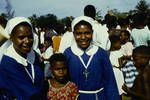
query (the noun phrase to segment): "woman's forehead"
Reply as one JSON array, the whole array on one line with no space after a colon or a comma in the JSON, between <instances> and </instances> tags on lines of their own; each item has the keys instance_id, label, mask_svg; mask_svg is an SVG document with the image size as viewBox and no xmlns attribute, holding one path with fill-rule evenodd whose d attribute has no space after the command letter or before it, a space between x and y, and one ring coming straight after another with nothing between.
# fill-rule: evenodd
<instances>
[{"instance_id":1,"label":"woman's forehead","mask_svg":"<svg viewBox=\"0 0 150 100\"><path fill-rule=\"evenodd\" d=\"M80 29L80 30L85 29L92 30L92 27L88 25L82 24L78 24L80 25L75 26L74 31L76 31Z\"/></svg>"}]
</instances>

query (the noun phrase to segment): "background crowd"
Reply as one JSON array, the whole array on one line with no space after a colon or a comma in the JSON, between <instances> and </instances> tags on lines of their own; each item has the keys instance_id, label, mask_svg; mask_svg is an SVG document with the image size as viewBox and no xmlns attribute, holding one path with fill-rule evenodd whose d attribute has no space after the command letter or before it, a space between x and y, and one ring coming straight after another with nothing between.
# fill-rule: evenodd
<instances>
[{"instance_id":1,"label":"background crowd","mask_svg":"<svg viewBox=\"0 0 150 100\"><path fill-rule=\"evenodd\" d=\"M150 100L150 63L150 13L141 11L134 13L136 14L129 15L123 18L119 18L114 15L113 11L109 10L103 20L96 20L96 8L92 5L85 6L83 15L75 18L71 17L63 24L55 23L55 26L50 25L49 27L38 26L38 24L34 23L30 19L23 17L15 17L9 20L8 20L1 16L0 19L0 57L0 100L48 100L100 100Z\"/></svg>"}]
</instances>

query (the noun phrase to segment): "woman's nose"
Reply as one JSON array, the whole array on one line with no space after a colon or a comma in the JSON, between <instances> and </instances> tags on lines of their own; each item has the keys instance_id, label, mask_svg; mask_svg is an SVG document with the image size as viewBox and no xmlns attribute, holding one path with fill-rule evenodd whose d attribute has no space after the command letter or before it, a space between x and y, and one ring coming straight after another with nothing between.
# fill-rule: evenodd
<instances>
[{"instance_id":1,"label":"woman's nose","mask_svg":"<svg viewBox=\"0 0 150 100\"><path fill-rule=\"evenodd\" d=\"M81 34L81 38L84 39L85 38L85 34Z\"/></svg>"},{"instance_id":2,"label":"woman's nose","mask_svg":"<svg viewBox=\"0 0 150 100\"><path fill-rule=\"evenodd\" d=\"M27 37L23 39L25 40L24 41L27 43L32 42L34 40L32 39Z\"/></svg>"},{"instance_id":3,"label":"woman's nose","mask_svg":"<svg viewBox=\"0 0 150 100\"><path fill-rule=\"evenodd\" d=\"M59 73L63 73L63 69L59 69Z\"/></svg>"}]
</instances>

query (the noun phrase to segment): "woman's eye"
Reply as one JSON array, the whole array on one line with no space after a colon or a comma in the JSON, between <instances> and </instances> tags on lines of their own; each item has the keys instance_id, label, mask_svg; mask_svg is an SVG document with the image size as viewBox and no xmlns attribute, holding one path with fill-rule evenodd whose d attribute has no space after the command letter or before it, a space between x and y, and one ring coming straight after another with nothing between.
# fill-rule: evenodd
<instances>
[{"instance_id":1,"label":"woman's eye","mask_svg":"<svg viewBox=\"0 0 150 100\"><path fill-rule=\"evenodd\" d=\"M17 37L20 39L24 39L26 37L22 36Z\"/></svg>"},{"instance_id":2,"label":"woman's eye","mask_svg":"<svg viewBox=\"0 0 150 100\"><path fill-rule=\"evenodd\" d=\"M89 35L87 34L91 34L91 32L85 32L84 34Z\"/></svg>"}]
</instances>

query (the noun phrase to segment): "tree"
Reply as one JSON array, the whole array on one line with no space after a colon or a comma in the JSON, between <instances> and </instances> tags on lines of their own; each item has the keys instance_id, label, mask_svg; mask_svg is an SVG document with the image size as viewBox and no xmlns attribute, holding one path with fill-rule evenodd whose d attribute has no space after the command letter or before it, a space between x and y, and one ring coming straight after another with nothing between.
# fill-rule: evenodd
<instances>
[{"instance_id":1,"label":"tree","mask_svg":"<svg viewBox=\"0 0 150 100\"><path fill-rule=\"evenodd\" d=\"M1 15L2 17L7 18L7 14L5 13L1 13L0 17Z\"/></svg>"},{"instance_id":2,"label":"tree","mask_svg":"<svg viewBox=\"0 0 150 100\"><path fill-rule=\"evenodd\" d=\"M149 4L144 0L140 0L138 4L137 4L135 8L136 8L137 12L149 12L150 8L149 10Z\"/></svg>"},{"instance_id":3,"label":"tree","mask_svg":"<svg viewBox=\"0 0 150 100\"><path fill-rule=\"evenodd\" d=\"M37 18L38 18L36 14L34 14L28 18L30 19L30 20L32 24L36 26L37 24Z\"/></svg>"},{"instance_id":4,"label":"tree","mask_svg":"<svg viewBox=\"0 0 150 100\"><path fill-rule=\"evenodd\" d=\"M130 14L127 12L120 12L116 9L113 9L112 11L115 16L119 19L120 18L125 18Z\"/></svg>"},{"instance_id":5,"label":"tree","mask_svg":"<svg viewBox=\"0 0 150 100\"><path fill-rule=\"evenodd\" d=\"M96 14L95 19L99 21L102 20L103 17L101 15L101 10L97 11Z\"/></svg>"},{"instance_id":6,"label":"tree","mask_svg":"<svg viewBox=\"0 0 150 100\"><path fill-rule=\"evenodd\" d=\"M14 15L15 11L13 9L12 11L12 6L10 0L5 0L6 2L6 8L5 6L6 10L7 19L11 19Z\"/></svg>"},{"instance_id":7,"label":"tree","mask_svg":"<svg viewBox=\"0 0 150 100\"><path fill-rule=\"evenodd\" d=\"M63 18L59 21L62 23L66 26L66 25L70 25L71 27L71 23L74 18L73 16L70 16L68 17Z\"/></svg>"},{"instance_id":8,"label":"tree","mask_svg":"<svg viewBox=\"0 0 150 100\"><path fill-rule=\"evenodd\" d=\"M57 23L57 17L55 15L51 14L46 14L48 15L43 15L37 18L36 23L36 25L41 27L42 28L46 27L44 28L48 27L47 28L55 27L55 26ZM33 17L33 16L32 15L32 17Z\"/></svg>"}]
</instances>

